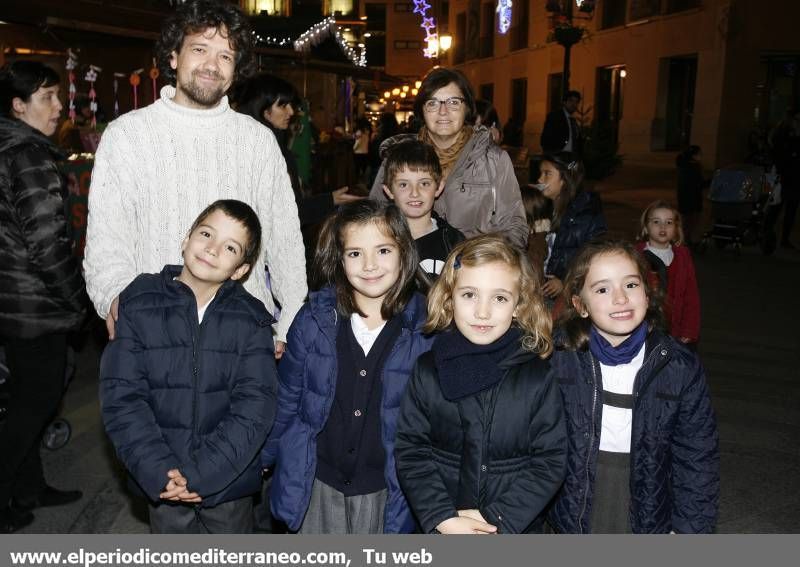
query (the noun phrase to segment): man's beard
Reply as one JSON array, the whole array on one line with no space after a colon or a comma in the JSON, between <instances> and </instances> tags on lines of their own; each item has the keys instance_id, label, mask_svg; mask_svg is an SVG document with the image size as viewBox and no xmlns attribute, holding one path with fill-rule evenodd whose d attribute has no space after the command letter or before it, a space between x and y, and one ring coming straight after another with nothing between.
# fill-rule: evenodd
<instances>
[{"instance_id":1,"label":"man's beard","mask_svg":"<svg viewBox=\"0 0 800 567\"><path fill-rule=\"evenodd\" d=\"M195 76L200 73L195 71L187 84L182 84L181 89L189 100L201 106L210 108L216 106L225 95L225 91L221 85L215 88L205 89L199 86Z\"/></svg>"}]
</instances>

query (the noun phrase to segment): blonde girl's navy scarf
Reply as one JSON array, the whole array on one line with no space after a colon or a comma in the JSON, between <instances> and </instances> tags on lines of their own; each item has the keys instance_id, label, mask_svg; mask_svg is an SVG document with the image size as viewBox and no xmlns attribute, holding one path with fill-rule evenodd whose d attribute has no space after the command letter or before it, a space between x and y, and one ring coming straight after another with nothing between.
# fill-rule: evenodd
<instances>
[{"instance_id":1,"label":"blonde girl's navy scarf","mask_svg":"<svg viewBox=\"0 0 800 567\"><path fill-rule=\"evenodd\" d=\"M646 322L642 322L627 339L615 347L597 331L596 327L592 324L590 332L589 348L592 354L598 359L601 364L608 366L615 366L630 363L632 359L636 356L641 349L647 336L648 326Z\"/></svg>"},{"instance_id":2,"label":"blonde girl's navy scarf","mask_svg":"<svg viewBox=\"0 0 800 567\"><path fill-rule=\"evenodd\" d=\"M493 387L502 379L505 369L500 368L500 363L520 348L522 333L517 327L511 327L502 337L488 345L477 345L469 341L456 328L444 332L437 337L432 347L432 351L443 395L448 401L457 401Z\"/></svg>"}]
</instances>

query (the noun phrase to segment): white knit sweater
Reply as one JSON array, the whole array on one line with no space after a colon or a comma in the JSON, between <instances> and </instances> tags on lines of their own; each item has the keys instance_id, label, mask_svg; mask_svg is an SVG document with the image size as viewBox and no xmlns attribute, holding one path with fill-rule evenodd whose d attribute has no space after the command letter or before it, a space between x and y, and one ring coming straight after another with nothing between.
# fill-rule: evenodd
<instances>
[{"instance_id":1,"label":"white knit sweater","mask_svg":"<svg viewBox=\"0 0 800 567\"><path fill-rule=\"evenodd\" d=\"M245 288L274 312L274 303L267 289L263 265L268 264L272 280L273 293L282 306L282 313L275 329L277 338L283 340L307 293L304 249L297 210L284 159L272 132L248 116L234 112L225 97L216 108L205 110L187 108L174 103L175 87L165 86L158 101L147 107L127 113L107 126L97 151L92 175L84 266L88 292L99 315L106 318L112 300L140 273L157 273L167 264L182 264L181 244L195 218L207 205L220 198L239 199L255 208L262 225L263 237L259 262L245 283Z\"/></svg>"}]
</instances>

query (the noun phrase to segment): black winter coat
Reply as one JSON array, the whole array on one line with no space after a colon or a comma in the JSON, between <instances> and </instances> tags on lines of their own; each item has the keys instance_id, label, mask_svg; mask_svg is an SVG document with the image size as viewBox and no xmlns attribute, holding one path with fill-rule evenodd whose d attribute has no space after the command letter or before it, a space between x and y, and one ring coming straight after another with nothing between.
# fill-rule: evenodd
<instances>
[{"instance_id":1,"label":"black winter coat","mask_svg":"<svg viewBox=\"0 0 800 567\"><path fill-rule=\"evenodd\" d=\"M634 382L634 403L632 420L630 493L631 499L630 520L633 533L711 533L716 525L719 497L719 452L717 427L703 370L696 355L665 334L653 331L646 341L644 363ZM566 480L548 515L549 522L559 533L591 533L592 502L601 427L603 401L601 368L589 350L579 351L557 350L551 360L551 376L559 385L563 395L569 445Z\"/></svg>"},{"instance_id":2,"label":"black winter coat","mask_svg":"<svg viewBox=\"0 0 800 567\"><path fill-rule=\"evenodd\" d=\"M507 371L501 382L488 390L451 403L443 397L433 356L428 352L419 358L401 406L395 449L399 480L414 513L426 534L433 531L440 522L456 516L460 509L478 509L487 522L498 527L498 533L526 533L555 493L563 480L566 455L566 442L563 411L557 385L547 374L549 365L532 352L520 350L500 364Z\"/></svg>"},{"instance_id":3,"label":"black winter coat","mask_svg":"<svg viewBox=\"0 0 800 567\"><path fill-rule=\"evenodd\" d=\"M170 469L177 468L187 478L189 488L201 494L203 507L211 507L258 492L261 485L259 452L272 425L276 410L277 382L271 327L273 320L262 303L246 292L239 281L228 280L218 291L199 325L196 300L188 286L174 279L180 272L180 266L166 266L161 274L141 274L121 293L115 339L107 345L100 364L100 399L104 425L118 456L148 500L158 502Z\"/></svg>"},{"instance_id":4,"label":"black winter coat","mask_svg":"<svg viewBox=\"0 0 800 567\"><path fill-rule=\"evenodd\" d=\"M607 231L607 225L602 210L602 205L599 195L593 192L580 191L570 203L565 212L556 231L556 236L551 254L545 269L545 274L554 276L563 281L565 277L572 259L583 245Z\"/></svg>"},{"instance_id":5,"label":"black winter coat","mask_svg":"<svg viewBox=\"0 0 800 567\"><path fill-rule=\"evenodd\" d=\"M66 186L56 164L61 154L48 138L22 121L0 117L0 338L34 338L50 333L67 332L79 326L85 315L88 304L84 283L68 232L65 212Z\"/></svg>"}]
</instances>

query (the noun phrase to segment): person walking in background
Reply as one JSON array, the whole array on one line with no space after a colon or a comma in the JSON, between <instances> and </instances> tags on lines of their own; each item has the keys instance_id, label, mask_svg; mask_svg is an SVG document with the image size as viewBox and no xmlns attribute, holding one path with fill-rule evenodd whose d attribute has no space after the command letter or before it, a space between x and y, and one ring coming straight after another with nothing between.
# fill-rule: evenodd
<instances>
[{"instance_id":1,"label":"person walking in background","mask_svg":"<svg viewBox=\"0 0 800 567\"><path fill-rule=\"evenodd\" d=\"M784 212L780 243L781 247L794 250L798 247L790 241L796 217L798 206L800 206L800 111L792 114L786 125L777 129L772 137L773 150L777 171L780 176L781 188L781 202L779 206L773 207L769 214L766 222L767 230L774 232L781 207Z\"/></svg>"},{"instance_id":2,"label":"person walking in background","mask_svg":"<svg viewBox=\"0 0 800 567\"><path fill-rule=\"evenodd\" d=\"M73 252L66 219L66 186L56 162L64 157L49 138L56 130L62 107L59 97L60 78L55 71L39 62L20 60L3 67L0 72L0 342L4 345L9 374L8 385L9 399L5 422L0 429L0 533L12 533L31 523L34 517L30 510L43 506L66 504L81 499L80 490L58 490L46 482L39 450L44 429L55 415L63 393L67 363L68 333L79 328L85 317L88 303L78 261Z\"/></svg>"},{"instance_id":3,"label":"person walking in background","mask_svg":"<svg viewBox=\"0 0 800 567\"><path fill-rule=\"evenodd\" d=\"M685 243L690 247L695 242L702 212L703 190L708 184L703 175L702 165L699 160L701 149L698 145L691 145L676 157L677 177L677 209L683 219L682 231L686 239Z\"/></svg>"},{"instance_id":4,"label":"person walking in background","mask_svg":"<svg viewBox=\"0 0 800 567\"><path fill-rule=\"evenodd\" d=\"M546 118L540 138L541 147L544 153L564 151L572 152L581 157L583 150L583 141L579 125L574 116L581 102L581 95L578 91L570 90L565 93L562 102L562 107L549 113Z\"/></svg>"},{"instance_id":5,"label":"person walking in background","mask_svg":"<svg viewBox=\"0 0 800 567\"><path fill-rule=\"evenodd\" d=\"M100 399L104 425L119 457L133 480L133 488L148 499L151 533L252 533L252 496L262 483L258 455L274 420L277 391L277 377L269 327L273 320L262 303L245 291L241 284L257 264L262 231L255 211L239 200L220 200L211 204L197 217L182 244L183 266L165 266L160 274L141 274L121 293L115 340L108 342L100 363Z\"/></svg>"},{"instance_id":6,"label":"person walking in background","mask_svg":"<svg viewBox=\"0 0 800 567\"><path fill-rule=\"evenodd\" d=\"M109 335L113 339L120 292L140 273L156 273L166 264L179 264L179 251L175 243L183 239L185 228L207 204L223 197L245 201L257 212L263 231L262 253L254 269L256 273L245 282L245 288L274 314L274 304L262 266L267 265L272 279L272 292L281 306L280 319L275 326L276 356L282 355L289 325L302 304L307 291L303 243L294 196L280 148L268 129L230 108L225 94L237 78L251 68L251 31L246 16L235 6L219 0L190 0L180 5L164 24L157 51L161 75L171 83L161 89L161 97L151 105L125 114L108 125L97 151L90 190L87 235L84 265L89 294L99 315L106 319Z\"/></svg>"},{"instance_id":7,"label":"person walking in background","mask_svg":"<svg viewBox=\"0 0 800 567\"><path fill-rule=\"evenodd\" d=\"M425 331L439 332L430 351L419 357L401 407L397 428L396 451L398 478L424 533L467 534L542 532L542 512L562 483L566 461L566 436L562 405L557 383L548 376L552 323L541 296L538 277L521 251L500 237L488 235L473 238L454 248L441 275L428 295L429 315Z\"/></svg>"},{"instance_id":8,"label":"person walking in background","mask_svg":"<svg viewBox=\"0 0 800 567\"><path fill-rule=\"evenodd\" d=\"M372 128L369 120L365 117L359 117L355 123L353 152L359 183L367 184L370 178L370 170L369 146L372 136Z\"/></svg>"},{"instance_id":9,"label":"person walking in background","mask_svg":"<svg viewBox=\"0 0 800 567\"><path fill-rule=\"evenodd\" d=\"M589 243L577 254L565 282L566 308L559 323L558 341L551 361L552 379L559 383L564 401L568 440L567 476L549 512L547 519L556 533L578 534L627 533L713 533L719 512L720 474L719 436L704 371L696 355L662 331L663 317L659 293L650 286L646 260L627 242L603 241Z\"/></svg>"},{"instance_id":10,"label":"person walking in background","mask_svg":"<svg viewBox=\"0 0 800 567\"><path fill-rule=\"evenodd\" d=\"M696 348L700 330L700 298L694 265L689 249L683 245L684 236L681 224L681 215L674 207L663 201L654 201L643 211L640 221L640 241L637 245L637 249L644 254L657 275L661 290L666 292L665 312L667 317L669 333L680 342Z\"/></svg>"},{"instance_id":11,"label":"person walking in background","mask_svg":"<svg viewBox=\"0 0 800 567\"><path fill-rule=\"evenodd\" d=\"M394 446L398 409L416 358L429 349L432 339L421 331L426 318L425 297L415 292L418 259L412 236L398 207L367 200L342 206L324 225L314 267L324 287L313 293L291 326L286 355L279 365L280 386L277 418L262 455L262 465L272 472L271 504L273 515L286 523L290 530L304 534L411 533L416 525L397 480Z\"/></svg>"},{"instance_id":12,"label":"person walking in background","mask_svg":"<svg viewBox=\"0 0 800 567\"><path fill-rule=\"evenodd\" d=\"M415 137L434 146L442 168L445 188L435 207L440 216L467 237L496 232L503 234L516 246L524 248L527 242L528 231L518 183L509 155L493 142L491 134L485 126L471 127L476 112L473 92L468 80L460 71L438 67L429 72L423 80L415 101L414 114L423 118L426 125L415 135L398 136L395 142ZM386 164L381 167L370 192L370 198L380 201L386 200L383 190Z\"/></svg>"},{"instance_id":13,"label":"person walking in background","mask_svg":"<svg viewBox=\"0 0 800 567\"><path fill-rule=\"evenodd\" d=\"M559 152L542 156L540 164L540 174L537 186L544 196L553 203L553 214L549 232L546 237L547 251L544 268L546 282L543 287L544 296L555 302L563 290L563 282L569 265L572 259L583 245L606 232L607 228L600 198L596 193L584 190L583 184L584 174L583 164L575 154L568 152Z\"/></svg>"}]
</instances>

